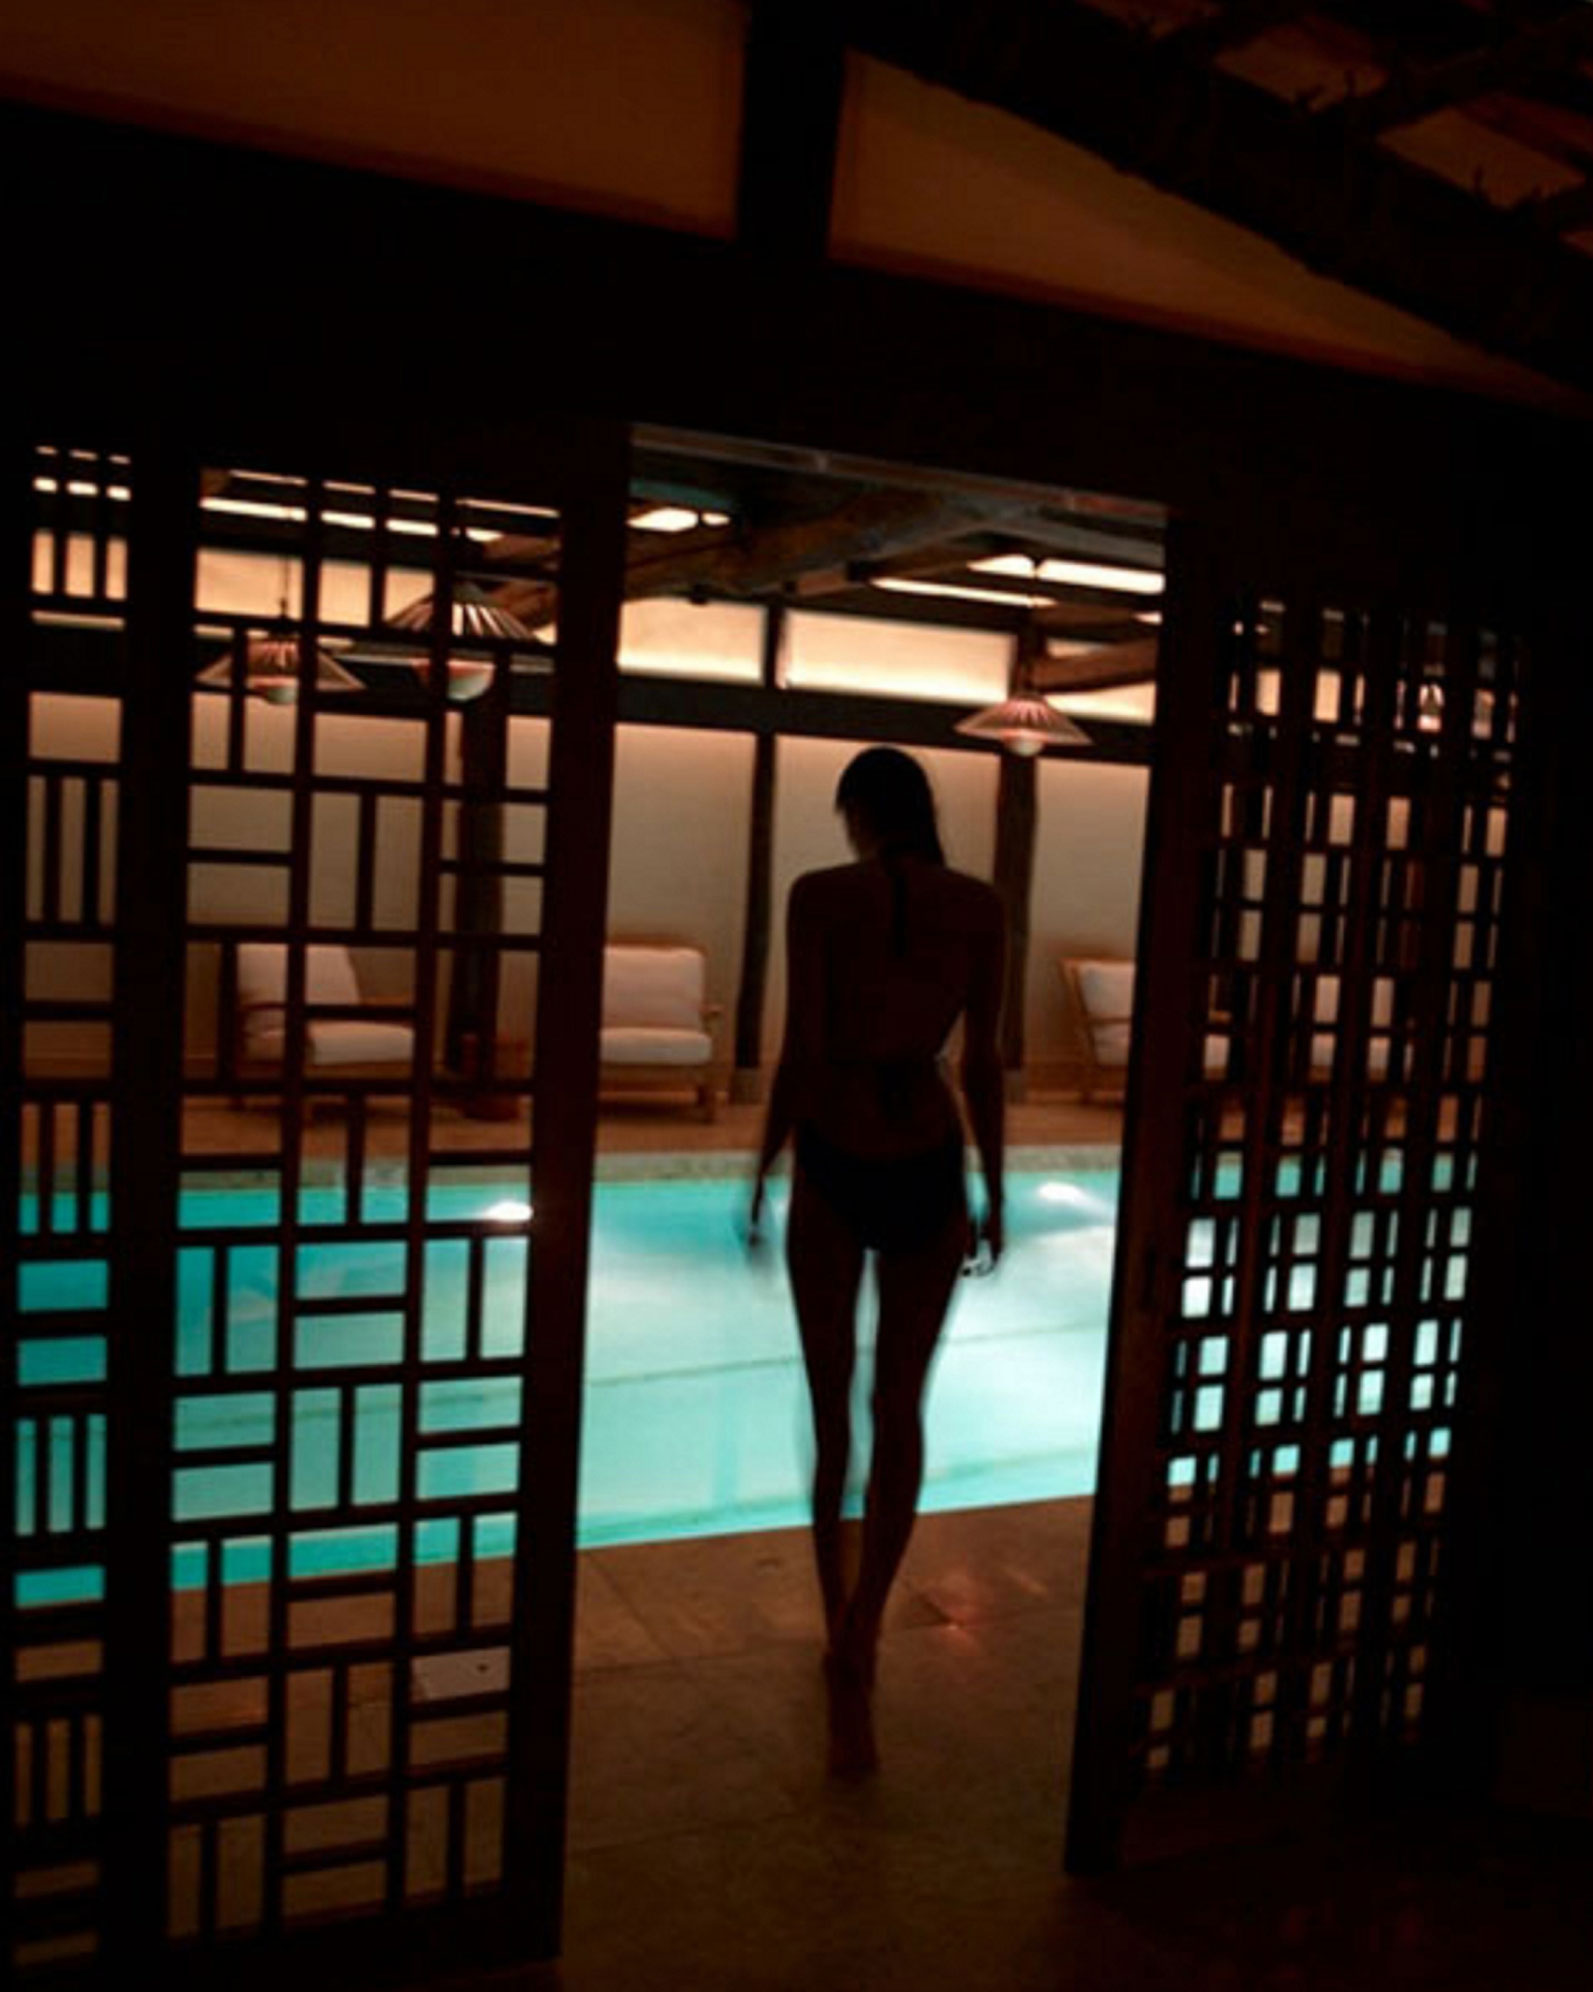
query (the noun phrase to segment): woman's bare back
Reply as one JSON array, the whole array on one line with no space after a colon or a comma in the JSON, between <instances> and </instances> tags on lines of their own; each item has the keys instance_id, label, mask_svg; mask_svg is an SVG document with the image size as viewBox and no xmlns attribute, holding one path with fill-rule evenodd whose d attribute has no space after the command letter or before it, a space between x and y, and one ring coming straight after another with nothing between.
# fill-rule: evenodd
<instances>
[{"instance_id":1,"label":"woman's bare back","mask_svg":"<svg viewBox=\"0 0 1593 1992\"><path fill-rule=\"evenodd\" d=\"M988 884L937 864L909 856L861 862L806 874L793 887L790 912L792 999L798 1013L788 1020L789 1041L802 1066L799 1115L837 1146L862 1157L911 1154L944 1142L959 1125L956 1106L942 1074L940 1059L959 1016L980 1041L994 1041L1004 948L1001 902Z\"/></svg>"}]
</instances>

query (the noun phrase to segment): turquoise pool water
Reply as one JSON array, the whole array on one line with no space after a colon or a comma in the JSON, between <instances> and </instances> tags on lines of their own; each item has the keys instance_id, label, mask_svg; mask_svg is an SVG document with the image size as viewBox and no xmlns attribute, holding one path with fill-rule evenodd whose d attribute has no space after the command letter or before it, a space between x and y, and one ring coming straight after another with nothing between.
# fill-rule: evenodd
<instances>
[{"instance_id":1,"label":"turquoise pool water","mask_svg":"<svg viewBox=\"0 0 1593 1992\"><path fill-rule=\"evenodd\" d=\"M791 1525L804 1521L811 1450L801 1369L780 1247L783 1189L777 1188L769 1244L750 1253L740 1233L746 1182L740 1177L600 1181L595 1204L579 1515L583 1547ZM273 1464L243 1455L273 1444L278 1416L291 1417L291 1506L306 1518L288 1546L294 1574L385 1567L397 1556L396 1529L315 1526L337 1500L376 1505L399 1494L401 1394L379 1371L399 1354L404 1324L393 1300L404 1286L407 1191L396 1185L368 1196L360 1243L304 1243L297 1258L292 1397L279 1392L279 1250L269 1235L215 1254L222 1236L277 1223L278 1196L267 1188L188 1194L179 1277L176 1523L237 1520L219 1555L228 1582L267 1576ZM926 1510L1088 1493L1095 1467L1117 1194L1115 1171L1054 1169L1010 1176L1010 1249L994 1278L960 1281L927 1402ZM422 1496L511 1494L518 1450L491 1433L519 1416L517 1378L431 1380L421 1386L420 1433L447 1441L423 1451L418 1471ZM474 1232L491 1216L480 1265L483 1355L519 1355L527 1244L502 1187L448 1185L429 1194L427 1218ZM471 1239L443 1235L425 1248L424 1352L441 1363L463 1355ZM104 1306L104 1267L85 1255L26 1267L21 1296L24 1317ZM103 1343L87 1335L23 1342L23 1384L92 1379L103 1371ZM24 1535L45 1536L57 1519L35 1511L35 1447L59 1444L60 1434L24 1427L18 1460L19 1518ZM23 1573L19 1603L94 1594L98 1571ZM416 1549L429 1561L458 1555L458 1520L422 1523ZM508 1553L513 1519L488 1512L474 1520L476 1555ZM340 1190L307 1190L300 1209L307 1226L348 1217ZM336 1365L341 1382L368 1363L374 1380L354 1385L351 1412L315 1372ZM103 1510L103 1433L87 1464L88 1518ZM203 1549L178 1549L172 1574L178 1586L201 1581ZM865 1297L857 1422L865 1432L869 1307ZM222 1369L246 1386L227 1395L211 1387ZM202 1448L206 1462L185 1467L182 1455Z\"/></svg>"},{"instance_id":2,"label":"turquoise pool water","mask_svg":"<svg viewBox=\"0 0 1593 1992\"><path fill-rule=\"evenodd\" d=\"M595 1229L580 1512L582 1541L595 1543L786 1525L804 1520L811 1455L806 1399L778 1232L759 1254L749 1255L737 1234L745 1186L717 1181L601 1184ZM1010 1178L1010 1245L995 1277L960 1281L931 1382L926 1419L926 1509L980 1506L1092 1491L1097 1447L1117 1192L1114 1172L1053 1171ZM866 1430L866 1349L872 1337L868 1293L861 1317L865 1348L856 1390L859 1427Z\"/></svg>"}]
</instances>

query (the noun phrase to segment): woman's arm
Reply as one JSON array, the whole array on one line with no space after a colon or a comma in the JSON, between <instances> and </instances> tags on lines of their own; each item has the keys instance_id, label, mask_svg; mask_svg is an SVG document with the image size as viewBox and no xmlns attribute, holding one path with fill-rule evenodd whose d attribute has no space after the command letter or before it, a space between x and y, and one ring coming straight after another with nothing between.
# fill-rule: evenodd
<instances>
[{"instance_id":1,"label":"woman's arm","mask_svg":"<svg viewBox=\"0 0 1593 1992\"><path fill-rule=\"evenodd\" d=\"M986 1207L982 1230L994 1263L1004 1247L1004 1078L998 1036L1005 971L1006 943L1004 915L992 895L992 916L976 937L973 967L965 1016L960 1078L979 1157L985 1189Z\"/></svg>"},{"instance_id":2,"label":"woman's arm","mask_svg":"<svg viewBox=\"0 0 1593 1992\"><path fill-rule=\"evenodd\" d=\"M822 1037L823 985L821 945L808 877L795 881L787 902L787 1002L782 1050L772 1084L754 1183L752 1221L755 1226L761 1214L765 1178L806 1107L811 1088L811 1075Z\"/></svg>"}]
</instances>

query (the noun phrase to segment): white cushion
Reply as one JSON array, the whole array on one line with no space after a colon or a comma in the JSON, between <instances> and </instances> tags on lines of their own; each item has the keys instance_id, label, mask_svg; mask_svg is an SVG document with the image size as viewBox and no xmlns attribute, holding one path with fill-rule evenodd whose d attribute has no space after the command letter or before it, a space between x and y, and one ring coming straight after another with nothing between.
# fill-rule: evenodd
<instances>
[{"instance_id":1,"label":"white cushion","mask_svg":"<svg viewBox=\"0 0 1593 1992\"><path fill-rule=\"evenodd\" d=\"M308 1062L317 1067L374 1063L408 1063L413 1053L414 1033L408 1026L353 1020L315 1022L308 1027Z\"/></svg>"},{"instance_id":2,"label":"white cushion","mask_svg":"<svg viewBox=\"0 0 1593 1992\"><path fill-rule=\"evenodd\" d=\"M254 1058L281 1060L284 1045L283 1010L286 989L288 952L284 943L244 943L238 949L238 997L243 1009L245 1051ZM358 1019L320 1019L310 1016L305 1025L305 1061L315 1068L408 1062L413 1054L414 1032L408 1025ZM304 949L304 989L306 1004L357 1006L362 1000L349 950L338 945L314 945Z\"/></svg>"},{"instance_id":3,"label":"white cushion","mask_svg":"<svg viewBox=\"0 0 1593 1992\"><path fill-rule=\"evenodd\" d=\"M407 1026L351 1020L310 1023L306 1029L306 1064L318 1068L378 1063L407 1063L412 1056L414 1034ZM278 1027L249 1032L246 1047L251 1056L263 1059L281 1059L285 1033Z\"/></svg>"},{"instance_id":4,"label":"white cushion","mask_svg":"<svg viewBox=\"0 0 1593 1992\"><path fill-rule=\"evenodd\" d=\"M304 949L304 989L307 1002L355 1005L361 997L349 950L337 945L311 945ZM238 997L241 1004L282 1002L285 998L288 948L282 943L244 943L238 949Z\"/></svg>"},{"instance_id":5,"label":"white cushion","mask_svg":"<svg viewBox=\"0 0 1593 1992\"><path fill-rule=\"evenodd\" d=\"M650 946L634 944L611 944L604 949L603 1026L683 1030L698 1034L702 1031L706 961L701 950L689 947Z\"/></svg>"},{"instance_id":6,"label":"white cushion","mask_svg":"<svg viewBox=\"0 0 1593 1992\"><path fill-rule=\"evenodd\" d=\"M652 1064L688 1066L704 1064L712 1057L712 1043L708 1034L700 1030L678 1030L647 1027L616 1027L603 1028L600 1035L600 1056L603 1064L622 1065Z\"/></svg>"},{"instance_id":7,"label":"white cushion","mask_svg":"<svg viewBox=\"0 0 1593 1992\"><path fill-rule=\"evenodd\" d=\"M1130 1052L1131 1028L1129 1024L1091 1025L1091 1040L1095 1057L1099 1064L1110 1066L1127 1064Z\"/></svg>"},{"instance_id":8,"label":"white cushion","mask_svg":"<svg viewBox=\"0 0 1593 1992\"><path fill-rule=\"evenodd\" d=\"M1135 984L1135 963L1131 960L1087 960L1074 963L1078 987L1096 1060L1104 1066L1127 1065L1129 1056Z\"/></svg>"}]
</instances>

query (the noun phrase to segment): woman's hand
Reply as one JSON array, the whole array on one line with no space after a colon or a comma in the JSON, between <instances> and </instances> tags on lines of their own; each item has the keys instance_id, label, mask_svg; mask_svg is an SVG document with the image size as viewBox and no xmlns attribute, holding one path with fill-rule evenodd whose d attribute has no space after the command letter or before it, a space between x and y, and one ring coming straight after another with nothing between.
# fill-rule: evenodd
<instances>
[{"instance_id":1,"label":"woman's hand","mask_svg":"<svg viewBox=\"0 0 1593 1992\"><path fill-rule=\"evenodd\" d=\"M994 1270L1003 1255L1005 1243L1004 1214L999 1205L985 1213L982 1228L983 1242L988 1252L990 1269Z\"/></svg>"},{"instance_id":2,"label":"woman's hand","mask_svg":"<svg viewBox=\"0 0 1593 1992\"><path fill-rule=\"evenodd\" d=\"M761 1165L755 1173L746 1224L745 1241L749 1249L756 1249L764 1243L764 1235L762 1227L765 1196L766 1170Z\"/></svg>"},{"instance_id":3,"label":"woman's hand","mask_svg":"<svg viewBox=\"0 0 1593 1992\"><path fill-rule=\"evenodd\" d=\"M1001 1210L986 1211L979 1219L970 1218L968 1228L968 1247L962 1271L964 1276L983 1277L994 1272L1004 1250L1004 1220Z\"/></svg>"}]
</instances>

